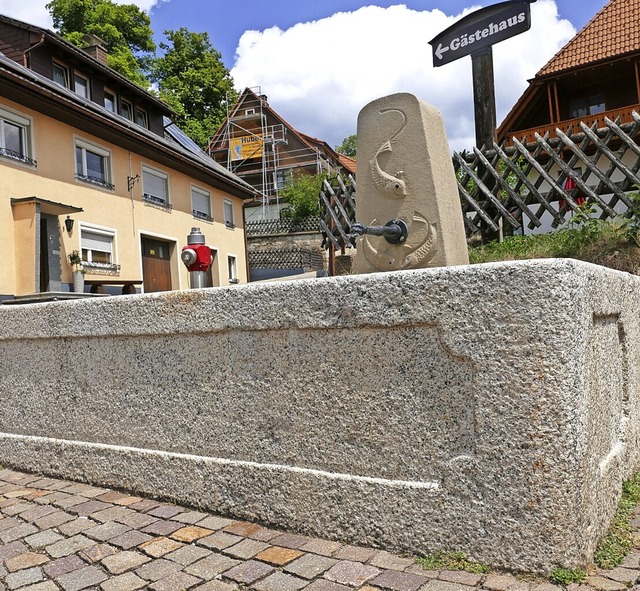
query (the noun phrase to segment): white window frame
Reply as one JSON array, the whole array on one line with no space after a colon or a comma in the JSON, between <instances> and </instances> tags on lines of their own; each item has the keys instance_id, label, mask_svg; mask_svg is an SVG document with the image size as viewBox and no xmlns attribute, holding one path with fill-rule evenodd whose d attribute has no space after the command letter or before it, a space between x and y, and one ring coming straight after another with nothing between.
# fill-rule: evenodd
<instances>
[{"instance_id":1,"label":"white window frame","mask_svg":"<svg viewBox=\"0 0 640 591\"><path fill-rule=\"evenodd\" d=\"M231 228L235 228L234 213L233 206L233 202L228 199L224 199L223 205L224 217L224 222L226 227ZM230 213L230 215L227 214Z\"/></svg>"},{"instance_id":2,"label":"white window frame","mask_svg":"<svg viewBox=\"0 0 640 591\"><path fill-rule=\"evenodd\" d=\"M210 192L193 185L191 187L191 197L192 213L193 217L202 220L209 222L213 221L211 202L211 196ZM196 207L196 203L194 201L194 195L203 199L205 199L208 205L208 211L203 211Z\"/></svg>"},{"instance_id":3,"label":"white window frame","mask_svg":"<svg viewBox=\"0 0 640 591\"><path fill-rule=\"evenodd\" d=\"M246 116L255 115L256 113L256 112L255 108L249 108L245 110L245 114Z\"/></svg>"},{"instance_id":4,"label":"white window frame","mask_svg":"<svg viewBox=\"0 0 640 591\"><path fill-rule=\"evenodd\" d=\"M74 71L73 80L74 84L73 89L74 93L82 97L91 100L91 84L89 78L83 74ZM85 84L84 89L87 92L78 92L78 82L81 81Z\"/></svg>"},{"instance_id":5,"label":"white window frame","mask_svg":"<svg viewBox=\"0 0 640 591\"><path fill-rule=\"evenodd\" d=\"M293 177L293 173L291 168L281 168L274 172L274 182L276 190L281 190L288 186L292 184Z\"/></svg>"},{"instance_id":6,"label":"white window frame","mask_svg":"<svg viewBox=\"0 0 640 591\"><path fill-rule=\"evenodd\" d=\"M109 111L109 112L118 113L118 98L116 93L106 87L104 90L104 105L105 109ZM113 97L113 107L111 110L107 105L107 96Z\"/></svg>"},{"instance_id":7,"label":"white window frame","mask_svg":"<svg viewBox=\"0 0 640 591\"><path fill-rule=\"evenodd\" d=\"M62 63L54 60L52 63L52 80L58 84L66 88L70 88L70 71L69 67ZM58 80L56 80L56 68L60 71L64 80L61 82Z\"/></svg>"},{"instance_id":8,"label":"white window frame","mask_svg":"<svg viewBox=\"0 0 640 591\"><path fill-rule=\"evenodd\" d=\"M111 183L112 175L111 166L112 156L110 151L85 140L79 138L75 138L76 174L77 180L113 190L115 186ZM88 175L87 160L87 151L104 159L105 178L101 179L98 177L91 177ZM78 170L78 165L77 150L82 150L82 163L81 161L82 170Z\"/></svg>"},{"instance_id":9,"label":"white window frame","mask_svg":"<svg viewBox=\"0 0 640 591\"><path fill-rule=\"evenodd\" d=\"M135 112L135 120L136 124L146 129L150 128L149 127L149 120L148 113L144 110L136 107Z\"/></svg>"},{"instance_id":10,"label":"white window frame","mask_svg":"<svg viewBox=\"0 0 640 591\"><path fill-rule=\"evenodd\" d=\"M172 205L171 206L169 187L169 175L162 171L143 165L142 168L142 181L143 201L167 209L171 209ZM163 181L165 193L164 197L149 192L146 180L146 175L149 175L159 180Z\"/></svg>"},{"instance_id":11,"label":"white window frame","mask_svg":"<svg viewBox=\"0 0 640 591\"><path fill-rule=\"evenodd\" d=\"M90 269L98 269L119 270L119 265L117 264L116 231L115 229L91 225L80 223L80 250L84 266ZM90 248L83 240L88 240L87 234L108 238L110 245L110 250L101 250L97 248ZM93 261L93 251L98 252L109 253L110 263Z\"/></svg>"},{"instance_id":12,"label":"white window frame","mask_svg":"<svg viewBox=\"0 0 640 591\"><path fill-rule=\"evenodd\" d=\"M130 101L126 100L120 100L120 106L121 110L120 112L123 117L133 122L134 114L134 109L133 105ZM129 115L125 114L125 110L127 110Z\"/></svg>"},{"instance_id":13,"label":"white window frame","mask_svg":"<svg viewBox=\"0 0 640 591\"><path fill-rule=\"evenodd\" d=\"M235 284L239 282L237 274L237 256L229 254L227 256L227 268L228 282L231 284Z\"/></svg>"},{"instance_id":14,"label":"white window frame","mask_svg":"<svg viewBox=\"0 0 640 591\"><path fill-rule=\"evenodd\" d=\"M24 116L17 113L0 108L0 156L18 162L32 166L36 165L33 152L33 146L34 146L32 134L33 130L33 120L29 117ZM23 153L21 154L7 147L6 142L6 123L20 128Z\"/></svg>"}]
</instances>

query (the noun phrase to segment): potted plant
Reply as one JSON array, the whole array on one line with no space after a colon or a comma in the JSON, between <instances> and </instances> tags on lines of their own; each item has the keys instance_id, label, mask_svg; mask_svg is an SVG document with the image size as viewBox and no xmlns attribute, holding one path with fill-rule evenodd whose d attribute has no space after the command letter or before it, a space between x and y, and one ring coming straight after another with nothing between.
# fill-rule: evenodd
<instances>
[{"instance_id":1,"label":"potted plant","mask_svg":"<svg viewBox=\"0 0 640 591\"><path fill-rule=\"evenodd\" d=\"M83 267L83 263L80 252L78 250L74 250L68 255L68 259L73 271L73 291L76 293L84 293L84 277L85 271Z\"/></svg>"}]
</instances>

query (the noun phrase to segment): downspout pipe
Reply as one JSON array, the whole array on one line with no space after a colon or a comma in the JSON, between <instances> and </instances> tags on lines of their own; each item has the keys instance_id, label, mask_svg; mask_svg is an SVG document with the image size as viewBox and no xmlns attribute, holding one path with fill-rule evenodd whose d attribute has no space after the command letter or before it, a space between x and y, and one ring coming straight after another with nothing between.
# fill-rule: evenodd
<instances>
[{"instance_id":1,"label":"downspout pipe","mask_svg":"<svg viewBox=\"0 0 640 591\"><path fill-rule=\"evenodd\" d=\"M45 36L44 32L40 32L40 40L35 44L30 47L23 52L23 66L26 68L30 68L29 64L28 64L30 52L45 43Z\"/></svg>"}]
</instances>

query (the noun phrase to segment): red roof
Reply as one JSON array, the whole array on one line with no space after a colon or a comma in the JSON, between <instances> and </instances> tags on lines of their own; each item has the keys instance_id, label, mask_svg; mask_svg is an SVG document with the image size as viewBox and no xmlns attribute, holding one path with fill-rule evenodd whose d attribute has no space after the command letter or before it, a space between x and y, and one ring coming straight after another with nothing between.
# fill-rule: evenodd
<instances>
[{"instance_id":1,"label":"red roof","mask_svg":"<svg viewBox=\"0 0 640 591\"><path fill-rule=\"evenodd\" d=\"M340 153L338 153L340 164L349 172L354 175L356 174L356 161L355 159Z\"/></svg>"},{"instance_id":2,"label":"red roof","mask_svg":"<svg viewBox=\"0 0 640 591\"><path fill-rule=\"evenodd\" d=\"M573 69L587 65L623 56L631 53L640 51L640 0L610 0L569 43L565 46L537 73L536 77L542 77Z\"/></svg>"}]
</instances>

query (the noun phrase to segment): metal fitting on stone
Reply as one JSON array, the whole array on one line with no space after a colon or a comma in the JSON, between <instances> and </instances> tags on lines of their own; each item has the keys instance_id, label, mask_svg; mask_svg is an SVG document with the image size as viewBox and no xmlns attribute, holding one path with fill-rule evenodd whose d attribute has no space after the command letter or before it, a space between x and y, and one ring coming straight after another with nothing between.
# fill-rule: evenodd
<instances>
[{"instance_id":1,"label":"metal fitting on stone","mask_svg":"<svg viewBox=\"0 0 640 591\"><path fill-rule=\"evenodd\" d=\"M354 223L351 227L351 235L355 236L367 234L384 237L387 242L391 244L401 244L405 242L408 236L409 232L407 224L403 220L395 219L390 221L384 226L367 226L359 222Z\"/></svg>"}]
</instances>

